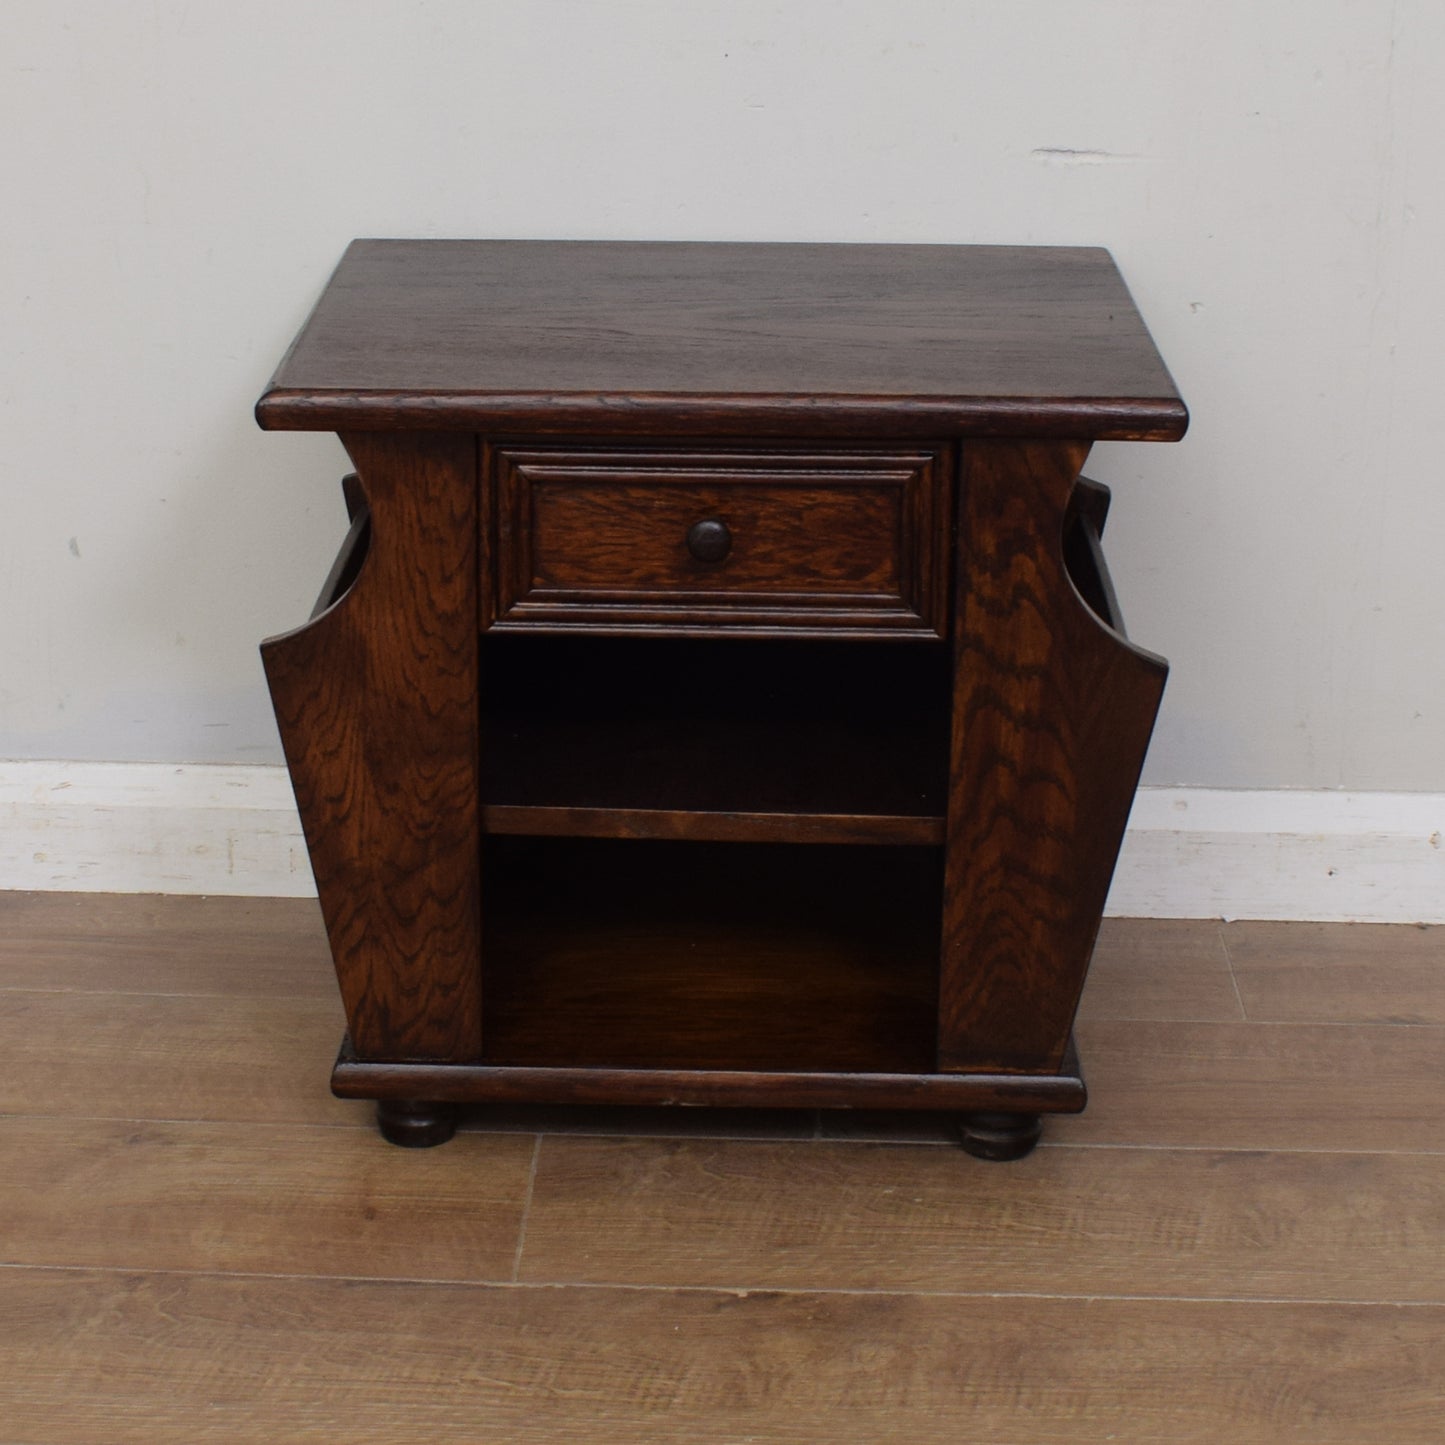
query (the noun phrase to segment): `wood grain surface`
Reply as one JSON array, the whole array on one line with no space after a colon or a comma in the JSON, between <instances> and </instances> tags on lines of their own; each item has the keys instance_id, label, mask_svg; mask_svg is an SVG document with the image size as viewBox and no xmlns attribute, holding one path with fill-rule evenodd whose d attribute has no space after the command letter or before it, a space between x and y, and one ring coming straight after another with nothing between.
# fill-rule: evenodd
<instances>
[{"instance_id":1,"label":"wood grain surface","mask_svg":"<svg viewBox=\"0 0 1445 1445\"><path fill-rule=\"evenodd\" d=\"M695 634L751 631L774 637L846 632L851 636L942 638L947 631L953 450L944 443L930 450L895 448L819 449L639 449L485 446L483 464L497 506L496 627L524 631L684 629ZM720 558L697 558L688 547L690 527L705 521L727 529L727 551Z\"/></svg>"},{"instance_id":2,"label":"wood grain surface","mask_svg":"<svg viewBox=\"0 0 1445 1445\"><path fill-rule=\"evenodd\" d=\"M486 857L495 895L484 936L483 985L489 1010L483 1062L532 1066L906 1073L931 1071L937 979L937 858L931 851L890 848L824 849L803 845L752 848L696 843L681 851L658 842L581 840L534 846L523 840L489 839Z\"/></svg>"},{"instance_id":3,"label":"wood grain surface","mask_svg":"<svg viewBox=\"0 0 1445 1445\"><path fill-rule=\"evenodd\" d=\"M1070 1123L1070 1138L1082 1142L1140 1142L1191 1147L1288 1148L1445 1152L1445 1028L1409 1026L1107 1021L1094 1017L1079 1024L1079 1048L1088 1061L1092 1103L1087 1114Z\"/></svg>"},{"instance_id":4,"label":"wood grain surface","mask_svg":"<svg viewBox=\"0 0 1445 1445\"><path fill-rule=\"evenodd\" d=\"M330 1001L336 997L335 975L316 899L0 891L0 989L110 993L255 995L259 997L305 997Z\"/></svg>"},{"instance_id":5,"label":"wood grain surface","mask_svg":"<svg viewBox=\"0 0 1445 1445\"><path fill-rule=\"evenodd\" d=\"M331 1077L332 1090L341 1097L363 1099L419 1099L458 1104L615 1104L682 1108L747 1107L852 1111L863 1107L934 1111L939 1120L933 1128L955 1128L958 1112L1077 1113L1085 1106L1086 1092L1075 1061L1067 1061L1058 1075L937 1074L716 1067L676 1068L656 1065L558 1066L542 1064L466 1065L356 1061L344 1044Z\"/></svg>"},{"instance_id":6,"label":"wood grain surface","mask_svg":"<svg viewBox=\"0 0 1445 1445\"><path fill-rule=\"evenodd\" d=\"M436 1098L495 1099L490 1068L662 1070L695 1099L719 1071L814 1078L827 1093L778 1091L773 1104L818 1103L852 1072L876 1086L854 1102L894 1100L894 1075L969 1075L992 1098L1008 1075L1083 1102L1069 1032L1163 681L1164 663L1127 643L1098 544L1108 493L1078 475L1094 438L1177 439L1188 417L1107 252L1082 248L361 241L353 244L256 409L262 425L338 429L358 469L344 484L354 524L310 625L262 647L350 1025L336 1086L437 1089L437 1065L465 1066ZM876 936L841 883L801 915L835 932L824 951L719 885L681 922L652 916L663 839L700 874L705 841L787 837L785 813L858 844L857 808L772 806L747 790L683 828L679 809L569 795L499 799L480 753L505 736L479 701L496 690L476 632L526 630L863 639L888 635L952 643L947 787L941 966L920 991L912 938ZM612 937L570 899L565 826L576 808L600 840L624 839L647 886ZM550 846L545 904L511 920L514 888L482 881L507 834ZM888 842L919 836L897 820L939 818L916 800L881 810ZM724 750L766 758L772 734L729 727ZM867 743L863 775L884 755L851 706L840 730ZM607 776L635 776L637 737L618 729L623 748ZM999 1123L973 1120L963 1140L976 1154ZM867 962L835 946L844 932L867 942ZM1015 1129L1015 1156L1037 1138L1029 1119ZM560 718L585 738L599 713ZM717 687L702 717L733 709ZM754 728L774 726L769 708L755 702ZM561 940L535 946L557 920Z\"/></svg>"},{"instance_id":7,"label":"wood grain surface","mask_svg":"<svg viewBox=\"0 0 1445 1445\"><path fill-rule=\"evenodd\" d=\"M887 814L772 812L734 810L698 812L681 810L490 804L482 806L482 831L495 835L621 838L688 841L930 846L943 844L944 830L942 818Z\"/></svg>"},{"instance_id":8,"label":"wood grain surface","mask_svg":"<svg viewBox=\"0 0 1445 1445\"><path fill-rule=\"evenodd\" d=\"M954 1445L961 1439L1032 1445L1041 1440L1223 1442L1229 1445L1358 1445L1366 1441L1435 1445L1439 1438L1439 1379L1445 1371L1445 1307L741 1291L475 1287L242 1277L27 1270L0 1274L0 1304L13 1327L0 1333L0 1374L15 1384L6 1416L11 1438L46 1445L140 1442L364 1440L379 1445L411 1445L418 1440L494 1444L688 1442L869 1445L892 1439Z\"/></svg>"},{"instance_id":9,"label":"wood grain surface","mask_svg":"<svg viewBox=\"0 0 1445 1445\"><path fill-rule=\"evenodd\" d=\"M1051 1293L1064 1278L1081 1294L1273 1299L1437 1301L1445 1297L1445 1200L1440 1159L1430 1155L1333 1154L1120 1148L1041 1148L1011 1169L971 1170L963 1177L954 1150L921 1151L903 1164L896 1146L824 1141L806 1150L788 1142L719 1139L637 1140L560 1136L543 1140L529 1212L523 1279L667 1286ZM1049 1136L1067 1139L1069 1120Z\"/></svg>"},{"instance_id":10,"label":"wood grain surface","mask_svg":"<svg viewBox=\"0 0 1445 1445\"><path fill-rule=\"evenodd\" d=\"M1399 928L1391 925L1340 925L1237 922L1224 926L1223 936L1238 984L1243 1008L1254 1021L1305 1022L1445 1024L1438 976L1445 945L1445 931L1438 927Z\"/></svg>"},{"instance_id":11,"label":"wood grain surface","mask_svg":"<svg viewBox=\"0 0 1445 1445\"><path fill-rule=\"evenodd\" d=\"M119 1269L217 1270L232 1273L492 1280L510 1280L534 1148L522 1135L466 1135L454 1149L401 1152L366 1130L364 1149L356 1131L323 1127L278 1129L271 1124L74 1119L61 1131L46 1119L0 1118L0 1156L25 1160L25 1171L0 1176L0 1259L9 1264L78 1264Z\"/></svg>"},{"instance_id":12,"label":"wood grain surface","mask_svg":"<svg viewBox=\"0 0 1445 1445\"><path fill-rule=\"evenodd\" d=\"M1091 248L597 242L360 240L352 243L308 322L256 408L263 427L335 430L416 428L498 432L612 434L649 429L664 417L675 434L910 436L974 434L1176 439L1188 417L1109 254Z\"/></svg>"},{"instance_id":13,"label":"wood grain surface","mask_svg":"<svg viewBox=\"0 0 1445 1445\"><path fill-rule=\"evenodd\" d=\"M318 911L297 901L0 897L0 1046L8 1060L0 1106L0 1434L7 1442L456 1441L962 1441L1430 1442L1440 1439L1445 1300L1438 1246L1445 1195L1445 1027L1401 1022L1260 1022L1241 1014L1220 924L1106 920L1084 1015L1094 1102L1082 1118L1056 1119L1035 1155L1007 1167L970 1161L926 1119L897 1114L497 1109L475 1113L452 1144L420 1155L384 1146L362 1107L327 1098L318 1056L340 1027L340 1007L292 987L289 975L327 977ZM1256 931L1246 968L1270 970L1272 1009L1308 1015L1324 958L1345 958L1376 978L1370 1016L1398 985L1408 1015L1439 1008L1445 968L1425 975L1431 932L1293 927ZM852 1127L884 1144L812 1137Z\"/></svg>"},{"instance_id":14,"label":"wood grain surface","mask_svg":"<svg viewBox=\"0 0 1445 1445\"><path fill-rule=\"evenodd\" d=\"M1100 924L1078 1018L1205 1021L1239 1021L1244 1015L1220 929L1212 921L1105 918Z\"/></svg>"},{"instance_id":15,"label":"wood grain surface","mask_svg":"<svg viewBox=\"0 0 1445 1445\"><path fill-rule=\"evenodd\" d=\"M262 655L306 837L353 1041L371 1057L457 1060L477 1057L480 1047L477 737L477 495L475 442L457 436L344 436L371 511L370 546L352 588L308 625L262 644Z\"/></svg>"},{"instance_id":16,"label":"wood grain surface","mask_svg":"<svg viewBox=\"0 0 1445 1445\"><path fill-rule=\"evenodd\" d=\"M1167 671L1164 661L1132 646L1090 612L1069 576L1062 551L1065 525L1088 445L996 441L965 447L959 495L955 668L939 1032L940 1068L1003 1071L1055 1070L1062 1060Z\"/></svg>"},{"instance_id":17,"label":"wood grain surface","mask_svg":"<svg viewBox=\"0 0 1445 1445\"><path fill-rule=\"evenodd\" d=\"M44 1113L121 1118L205 1118L219 1120L263 1120L278 1124L364 1122L368 1112L361 1106L329 1096L328 1079L338 1035L345 1024L331 977L331 998L288 997L279 989L268 997L130 993L9 989L0 998L0 1048L8 1064L0 1073L0 1112L24 1112L43 1100Z\"/></svg>"}]
</instances>

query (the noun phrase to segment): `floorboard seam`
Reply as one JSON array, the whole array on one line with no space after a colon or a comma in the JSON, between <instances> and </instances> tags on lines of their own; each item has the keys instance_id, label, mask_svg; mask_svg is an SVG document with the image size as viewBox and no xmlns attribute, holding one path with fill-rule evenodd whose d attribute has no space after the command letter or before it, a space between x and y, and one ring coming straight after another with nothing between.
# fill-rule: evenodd
<instances>
[{"instance_id":1,"label":"floorboard seam","mask_svg":"<svg viewBox=\"0 0 1445 1445\"><path fill-rule=\"evenodd\" d=\"M121 1124L149 1124L191 1126L224 1126L281 1130L318 1129L361 1134L375 1132L375 1124L368 1120L355 1124L339 1121L334 1123L310 1120L243 1119L217 1117L87 1114L36 1112L24 1109L0 1109L0 1121L15 1120L65 1120L77 1123L99 1122Z\"/></svg>"},{"instance_id":2,"label":"floorboard seam","mask_svg":"<svg viewBox=\"0 0 1445 1445\"><path fill-rule=\"evenodd\" d=\"M25 1263L0 1261L0 1274L38 1272L217 1279L258 1280L458 1289L585 1290L664 1294L711 1294L742 1298L758 1295L905 1298L973 1300L1019 1300L1261 1306L1363 1309L1445 1309L1445 1298L1424 1300L1321 1298L1288 1296L1182 1295L1087 1291L1006 1291L922 1290L899 1288L753 1284L737 1285L595 1281L486 1279L464 1280L442 1278L353 1275L317 1275L269 1271L233 1271L135 1266Z\"/></svg>"},{"instance_id":3,"label":"floorboard seam","mask_svg":"<svg viewBox=\"0 0 1445 1445\"><path fill-rule=\"evenodd\" d=\"M598 1128L569 1130L552 1127L538 1130L480 1127L462 1124L457 1137L506 1138L532 1134L537 1138L620 1140L642 1143L674 1142L800 1145L812 1142L854 1146L960 1151L955 1140L877 1136L773 1135L659 1132ZM1445 1148L1380 1149L1248 1144L1212 1144L1095 1140L1044 1140L1036 1147L1040 1150L1126 1150L1150 1152L1440 1158ZM210 1117L84 1114L0 1108L0 1123L15 1120L64 1120L77 1123L156 1124L186 1126L232 1126L240 1128L313 1129L369 1135L376 1129L369 1117L358 1123ZM976 1167L960 1156L960 1170Z\"/></svg>"},{"instance_id":4,"label":"floorboard seam","mask_svg":"<svg viewBox=\"0 0 1445 1445\"><path fill-rule=\"evenodd\" d=\"M1252 1022L1245 1005L1239 985L1232 952L1229 945L1227 933L1222 920L1217 926L1217 936L1220 947L1222 948L1234 994L1239 1007L1241 1020L1247 1023Z\"/></svg>"},{"instance_id":5,"label":"floorboard seam","mask_svg":"<svg viewBox=\"0 0 1445 1445\"><path fill-rule=\"evenodd\" d=\"M518 1229L518 1238L512 1266L511 1283L518 1284L525 1245L527 1228L534 1191L542 1145L544 1136L539 1133L535 1137Z\"/></svg>"}]
</instances>

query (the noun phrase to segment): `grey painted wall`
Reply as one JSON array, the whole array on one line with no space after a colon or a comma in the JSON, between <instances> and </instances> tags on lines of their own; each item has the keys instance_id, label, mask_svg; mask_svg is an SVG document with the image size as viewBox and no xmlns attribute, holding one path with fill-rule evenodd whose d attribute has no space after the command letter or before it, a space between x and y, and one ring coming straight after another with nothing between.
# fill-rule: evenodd
<instances>
[{"instance_id":1,"label":"grey painted wall","mask_svg":"<svg viewBox=\"0 0 1445 1445\"><path fill-rule=\"evenodd\" d=\"M1445 669L1439 668L1445 494L1438 477L1444 99L1436 82L1445 8L1420 0L1380 6L1337 0L1092 0L843 0L598 0L310 0L129 4L10 0L0 101L5 214L0 224L0 758L279 761L255 643L302 620L341 533L340 449L331 438L260 435L249 407L352 235L687 237L1106 244L1114 250L1196 416L1180 447L1099 447L1090 472L1117 486L1110 554L1136 639L1170 656L1175 669L1148 774L1153 783L1436 790L1445 778Z\"/></svg>"}]
</instances>

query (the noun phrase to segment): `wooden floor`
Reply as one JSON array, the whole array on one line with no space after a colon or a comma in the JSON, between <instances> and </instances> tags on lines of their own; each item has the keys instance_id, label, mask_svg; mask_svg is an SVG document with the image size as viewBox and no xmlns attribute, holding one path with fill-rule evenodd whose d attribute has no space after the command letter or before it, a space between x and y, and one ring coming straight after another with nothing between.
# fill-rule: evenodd
<instances>
[{"instance_id":1,"label":"wooden floor","mask_svg":"<svg viewBox=\"0 0 1445 1445\"><path fill-rule=\"evenodd\" d=\"M1113 921L1105 925L1078 1035L1092 1102L1084 1117L1050 1122L1043 1147L1021 1164L974 1162L926 1120L892 1117L518 1110L478 1119L448 1147L405 1153L378 1139L365 1106L332 1099L326 1085L342 1022L315 905L303 901L9 894L0 906L0 1438L12 1445L57 1441L878 1442L1443 1441L1445 1428L1445 931L1408 928Z\"/></svg>"}]
</instances>

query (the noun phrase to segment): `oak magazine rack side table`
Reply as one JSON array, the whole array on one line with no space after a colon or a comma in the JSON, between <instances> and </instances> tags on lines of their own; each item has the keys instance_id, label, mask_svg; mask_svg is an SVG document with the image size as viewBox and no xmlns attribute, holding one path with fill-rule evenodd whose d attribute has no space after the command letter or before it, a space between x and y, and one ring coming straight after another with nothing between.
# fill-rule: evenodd
<instances>
[{"instance_id":1,"label":"oak magazine rack side table","mask_svg":"<svg viewBox=\"0 0 1445 1445\"><path fill-rule=\"evenodd\" d=\"M988 1159L1027 1154L1045 1113L1079 1112L1087 1099L1071 1028L1167 669L1126 639L1100 546L1109 493L1081 475L1094 440L1175 441L1188 415L1107 251L1051 247L375 240L353 242L256 409L263 428L338 432L356 470L344 483L352 524L310 622L261 646L349 1025L331 1081L338 1096L377 1099L380 1130L395 1143L425 1146L451 1137L457 1106L492 1102L916 1109L958 1114L964 1148Z\"/></svg>"}]
</instances>

